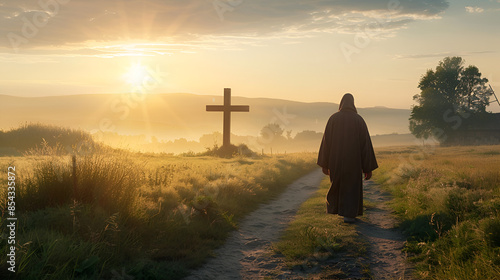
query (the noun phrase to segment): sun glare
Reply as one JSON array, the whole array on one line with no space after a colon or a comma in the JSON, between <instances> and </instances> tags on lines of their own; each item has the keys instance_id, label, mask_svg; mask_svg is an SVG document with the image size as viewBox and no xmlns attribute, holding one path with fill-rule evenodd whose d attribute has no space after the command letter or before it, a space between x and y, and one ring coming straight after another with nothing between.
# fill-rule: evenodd
<instances>
[{"instance_id":1,"label":"sun glare","mask_svg":"<svg viewBox=\"0 0 500 280\"><path fill-rule=\"evenodd\" d=\"M132 65L130 67L123 77L126 82L134 87L144 86L143 85L149 82L153 79L147 67L143 65L139 62L140 63L135 63Z\"/></svg>"}]
</instances>

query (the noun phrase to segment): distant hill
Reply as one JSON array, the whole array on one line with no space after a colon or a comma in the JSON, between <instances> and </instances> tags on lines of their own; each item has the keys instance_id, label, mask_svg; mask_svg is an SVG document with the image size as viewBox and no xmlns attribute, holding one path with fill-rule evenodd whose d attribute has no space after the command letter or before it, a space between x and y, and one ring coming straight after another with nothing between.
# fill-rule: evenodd
<instances>
[{"instance_id":1,"label":"distant hill","mask_svg":"<svg viewBox=\"0 0 500 280\"><path fill-rule=\"evenodd\" d=\"M135 101L130 95L108 94L97 94L45 97L17 97L0 95L0 129L12 129L24 123L41 123L82 129L93 132L103 129L123 134L142 134L168 140L170 139L185 138L189 140L198 140L201 135L222 130L222 113L205 111L205 105L218 105L223 103L223 96L211 96L180 93L176 94L151 94L146 96L143 102ZM330 115L338 110L338 104L325 102L309 103L267 98L249 98L233 96L232 105L250 105L250 113L232 113L232 134L257 136L266 124L277 123L287 131L292 130L292 135L305 130L322 132ZM372 135L379 134L408 133L408 121L410 110L374 107L372 108L358 108L359 114L363 116Z\"/></svg>"}]
</instances>

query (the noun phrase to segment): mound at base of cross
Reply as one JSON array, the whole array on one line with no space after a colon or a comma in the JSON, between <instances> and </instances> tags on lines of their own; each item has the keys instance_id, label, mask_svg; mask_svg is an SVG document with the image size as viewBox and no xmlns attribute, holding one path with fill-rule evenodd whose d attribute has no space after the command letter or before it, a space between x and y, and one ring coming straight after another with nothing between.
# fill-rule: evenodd
<instances>
[{"instance_id":1,"label":"mound at base of cross","mask_svg":"<svg viewBox=\"0 0 500 280\"><path fill-rule=\"evenodd\" d=\"M220 147L215 146L214 148L208 150L204 155L212 156L216 156L226 158L231 158L234 156L241 156L252 157L257 155L254 151L250 150L245 144L241 144L237 146L232 144L228 144L230 145L224 145Z\"/></svg>"}]
</instances>

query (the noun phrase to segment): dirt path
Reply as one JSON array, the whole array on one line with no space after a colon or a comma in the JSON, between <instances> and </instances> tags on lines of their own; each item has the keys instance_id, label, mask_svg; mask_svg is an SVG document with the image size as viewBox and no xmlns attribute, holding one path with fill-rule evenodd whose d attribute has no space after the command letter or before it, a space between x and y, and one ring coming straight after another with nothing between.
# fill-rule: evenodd
<instances>
[{"instance_id":1,"label":"dirt path","mask_svg":"<svg viewBox=\"0 0 500 280\"><path fill-rule=\"evenodd\" d=\"M211 259L201 268L195 271L184 280L239 279L328 279L321 271L322 267L339 267L347 275L347 279L366 279L366 274L362 271L368 262L372 279L409 279L410 273L401 250L404 243L404 238L397 230L393 229L395 222L386 203L390 198L378 185L370 181L366 182L364 188L365 199L371 202L376 206L367 210L364 218L356 223L358 233L369 242L367 255L360 258L347 257L342 255L326 260L314 267L307 269L289 270L286 266L282 256L272 252L271 247L272 243L277 242L281 234L287 227L301 204L309 198L318 188L320 183L324 176L320 170L316 170L291 184L284 193L274 200L248 215L241 223L239 229L231 234L224 246L215 251L216 257Z\"/></svg>"},{"instance_id":2,"label":"dirt path","mask_svg":"<svg viewBox=\"0 0 500 280\"><path fill-rule=\"evenodd\" d=\"M381 190L379 186L371 181L367 181L364 186L364 193L365 199L373 204L375 208L368 208L365 214L367 221L360 221L357 225L357 229L362 237L366 238L369 244L368 251L366 258L368 260L371 273L373 279L410 279L410 269L406 261L405 255L401 251L404 245L405 240L401 233L394 228L395 220L387 204L390 199L389 194Z\"/></svg>"},{"instance_id":3,"label":"dirt path","mask_svg":"<svg viewBox=\"0 0 500 280\"><path fill-rule=\"evenodd\" d=\"M257 279L267 277L274 279L286 279L289 273L284 266L283 262L279 256L274 256L269 253L271 244L278 241L280 235L286 228L301 204L309 198L318 188L320 183L324 176L321 170L317 170L297 180L288 186L287 190L276 199L254 211L243 220L238 230L229 237L224 246L215 251L216 258L211 259L200 269L193 272L186 280L201 279L205 280L216 279ZM280 277L272 272L278 270L284 272Z\"/></svg>"}]
</instances>

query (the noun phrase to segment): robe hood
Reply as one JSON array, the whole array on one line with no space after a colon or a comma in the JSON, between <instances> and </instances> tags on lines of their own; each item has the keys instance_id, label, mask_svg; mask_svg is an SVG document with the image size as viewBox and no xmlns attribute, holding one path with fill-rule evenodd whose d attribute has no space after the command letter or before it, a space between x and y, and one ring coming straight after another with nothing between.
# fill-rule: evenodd
<instances>
[{"instance_id":1,"label":"robe hood","mask_svg":"<svg viewBox=\"0 0 500 280\"><path fill-rule=\"evenodd\" d=\"M353 111L357 113L357 110L354 104L354 98L352 94L348 93L346 93L343 97L340 103L339 107L339 111L344 110L348 110Z\"/></svg>"}]
</instances>

